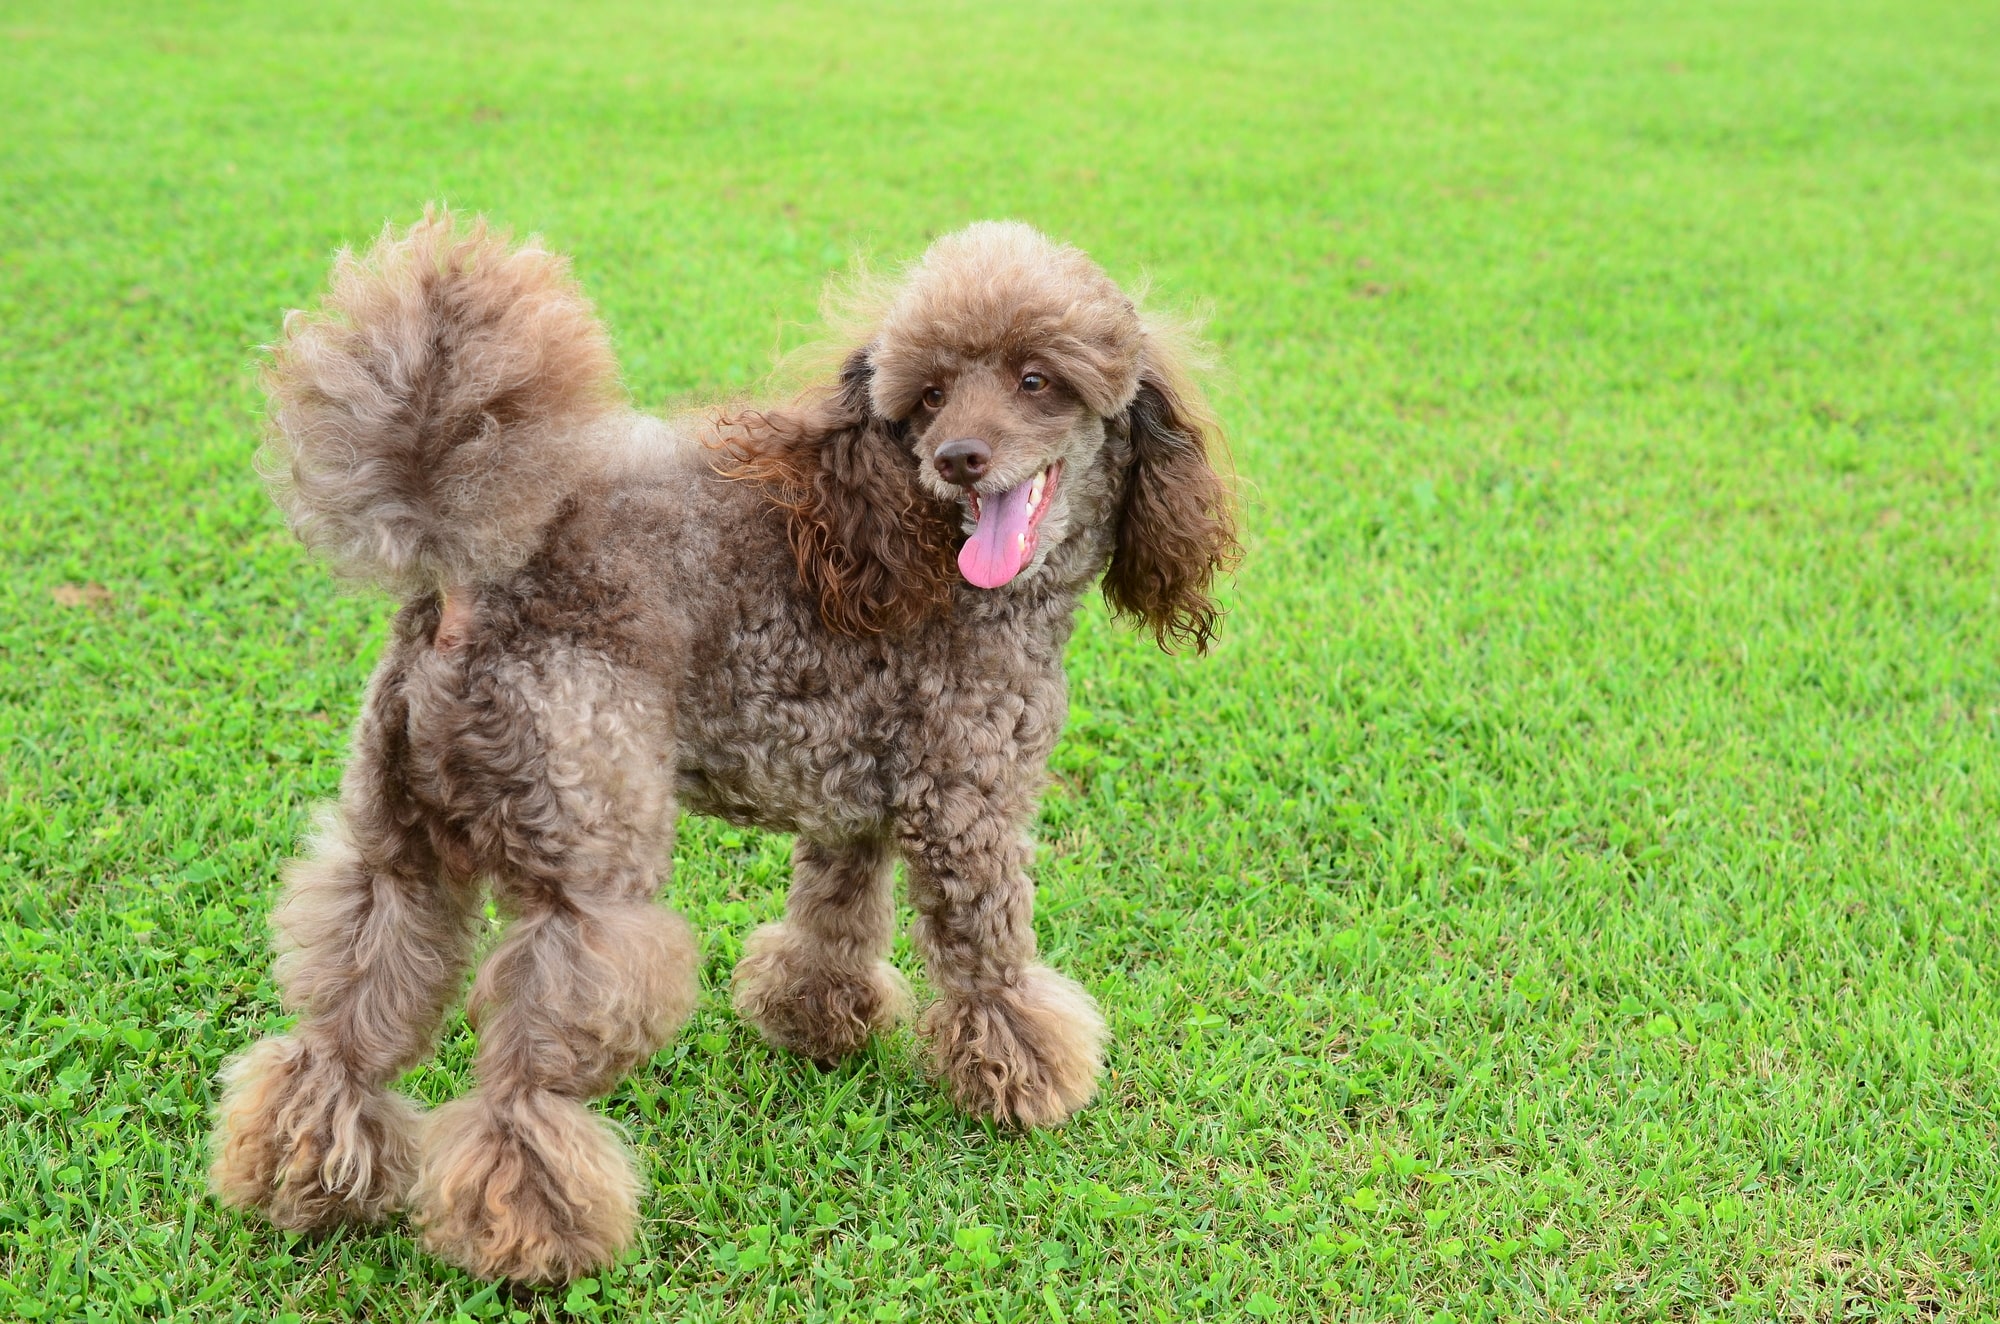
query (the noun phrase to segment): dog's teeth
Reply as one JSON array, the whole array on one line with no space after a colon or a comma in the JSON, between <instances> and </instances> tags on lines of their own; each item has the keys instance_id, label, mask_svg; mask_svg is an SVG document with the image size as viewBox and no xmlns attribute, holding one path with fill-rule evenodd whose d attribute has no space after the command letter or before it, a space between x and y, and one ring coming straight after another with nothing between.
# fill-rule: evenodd
<instances>
[{"instance_id":1,"label":"dog's teeth","mask_svg":"<svg viewBox=\"0 0 2000 1324\"><path fill-rule=\"evenodd\" d=\"M1028 510L1031 514L1039 507L1045 488L1048 470L1044 470L1035 477L1029 489Z\"/></svg>"}]
</instances>

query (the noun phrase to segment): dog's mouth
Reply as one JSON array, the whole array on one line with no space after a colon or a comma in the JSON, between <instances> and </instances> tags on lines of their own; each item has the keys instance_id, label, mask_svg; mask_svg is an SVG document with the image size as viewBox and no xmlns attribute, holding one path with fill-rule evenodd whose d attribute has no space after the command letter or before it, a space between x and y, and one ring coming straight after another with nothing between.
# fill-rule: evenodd
<instances>
[{"instance_id":1,"label":"dog's mouth","mask_svg":"<svg viewBox=\"0 0 2000 1324\"><path fill-rule=\"evenodd\" d=\"M1059 460L1010 489L982 497L977 491L967 490L966 501L978 525L960 551L958 563L965 580L987 590L1000 587L1014 579L1034 555L1039 525L1049 508L1061 477L1062 464Z\"/></svg>"}]
</instances>

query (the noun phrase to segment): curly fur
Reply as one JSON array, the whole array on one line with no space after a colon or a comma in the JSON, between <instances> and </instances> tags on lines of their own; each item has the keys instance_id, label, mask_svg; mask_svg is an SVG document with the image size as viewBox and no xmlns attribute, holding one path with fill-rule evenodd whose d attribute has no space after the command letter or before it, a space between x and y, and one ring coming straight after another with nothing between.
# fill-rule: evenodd
<instances>
[{"instance_id":1,"label":"curly fur","mask_svg":"<svg viewBox=\"0 0 2000 1324\"><path fill-rule=\"evenodd\" d=\"M1215 637L1219 611L1208 590L1217 572L1233 567L1240 557L1227 488L1211 464L1208 439L1220 435L1218 423L1168 354L1150 340L1142 353L1138 388L1123 418L1133 445L1132 467L1119 512L1116 547L1104 579L1103 592L1117 613L1142 621L1164 648L1178 641L1205 653Z\"/></svg>"},{"instance_id":2,"label":"curly fur","mask_svg":"<svg viewBox=\"0 0 2000 1324\"><path fill-rule=\"evenodd\" d=\"M899 430L870 409L871 372L864 352L849 357L834 389L787 409L749 411L718 423L720 446L730 455L721 472L761 486L769 503L786 517L788 538L802 584L816 597L826 627L846 635L868 635L909 628L948 606L953 581L950 557L956 531L939 506L916 483Z\"/></svg>"},{"instance_id":3,"label":"curly fur","mask_svg":"<svg viewBox=\"0 0 2000 1324\"><path fill-rule=\"evenodd\" d=\"M933 1065L960 1108L1023 1127L1054 1125L1068 1117L1095 1096L1106 1029L1092 999L1079 985L1049 968L1026 966L991 995L976 999L943 998L927 1010L923 1023Z\"/></svg>"},{"instance_id":4,"label":"curly fur","mask_svg":"<svg viewBox=\"0 0 2000 1324\"><path fill-rule=\"evenodd\" d=\"M343 574L407 593L486 580L524 562L588 458L587 425L619 403L616 372L607 337L561 259L531 244L517 249L479 220L460 236L448 214L431 211L401 237L386 233L364 259L344 250L336 261L331 288L317 313L292 312L264 377L270 401L267 463L275 495L299 537Z\"/></svg>"},{"instance_id":5,"label":"curly fur","mask_svg":"<svg viewBox=\"0 0 2000 1324\"><path fill-rule=\"evenodd\" d=\"M540 909L515 924L482 968L468 998L468 1018L484 1035L485 1074L500 1074L538 1089L587 1097L609 1091L626 1072L655 1053L691 1014L698 988L687 975L697 964L693 935L683 919L643 900L605 906Z\"/></svg>"},{"instance_id":6,"label":"curly fur","mask_svg":"<svg viewBox=\"0 0 2000 1324\"><path fill-rule=\"evenodd\" d=\"M823 1065L831 1065L859 1050L875 1034L886 1032L908 1016L911 997L906 981L887 961L877 960L845 967L826 960L813 934L782 922L759 927L745 942L744 954L734 972L732 1005L740 1016L756 1025L768 1042Z\"/></svg>"},{"instance_id":7,"label":"curly fur","mask_svg":"<svg viewBox=\"0 0 2000 1324\"><path fill-rule=\"evenodd\" d=\"M918 263L882 318L871 399L877 414L894 420L910 414L925 384L953 374L966 363L994 357L1009 361L1035 357L1080 394L1085 405L1100 417L1114 418L1133 403L1147 341L1147 328L1134 303L1081 250L1052 244L1029 228L1016 223L983 222L939 239Z\"/></svg>"},{"instance_id":8,"label":"curly fur","mask_svg":"<svg viewBox=\"0 0 2000 1324\"><path fill-rule=\"evenodd\" d=\"M278 977L297 1029L254 1047L225 1072L210 1181L220 1198L298 1228L410 1209L429 1248L478 1275L551 1282L604 1265L633 1239L640 1182L625 1147L585 1106L672 1037L695 1003L698 956L687 925L655 902L683 808L798 835L785 918L752 934L732 982L735 1007L775 1045L825 1063L852 1053L909 1014L908 988L891 965L894 861L905 862L918 948L939 996L917 1023L945 1089L964 1108L1014 1126L1057 1125L1095 1095L1106 1033L1088 993L1038 960L1027 832L1066 708L1061 658L1080 598L1096 584L1162 641L1209 645L1216 621L1211 582L1235 552L1227 488L1209 461L1219 436L1165 334L1086 257L1019 224L979 224L934 243L850 349L835 380L793 402L706 419L654 420L620 406L604 336L558 259L435 212L359 259L343 254L321 312L293 317L269 367L276 495L307 544L405 599L363 708L340 799L277 909ZM472 981L476 1090L423 1120L387 1087L424 1053L466 976L483 882L509 924ZM975 589L954 562L984 503L1032 490L1041 504L1005 583ZM938 448L969 437L987 446L992 464L973 495L943 478Z\"/></svg>"},{"instance_id":9,"label":"curly fur","mask_svg":"<svg viewBox=\"0 0 2000 1324\"><path fill-rule=\"evenodd\" d=\"M262 1208L276 1226L301 1229L345 1221L378 1222L402 1201L416 1171L418 1111L407 1099L359 1083L331 1054L288 1036L263 1040L225 1067L216 1147L210 1171L210 1188L225 1204Z\"/></svg>"},{"instance_id":10,"label":"curly fur","mask_svg":"<svg viewBox=\"0 0 2000 1324\"><path fill-rule=\"evenodd\" d=\"M886 843L851 844L834 850L802 838L794 849L794 877L784 922L762 926L749 937L733 977L733 1006L774 1045L827 1065L858 1051L873 1034L885 1032L908 1015L911 999L906 981L880 954L891 940L893 900L888 883L890 856Z\"/></svg>"},{"instance_id":11,"label":"curly fur","mask_svg":"<svg viewBox=\"0 0 2000 1324\"><path fill-rule=\"evenodd\" d=\"M607 1125L575 1101L546 1093L492 1093L482 1090L437 1109L425 1129L422 1172L414 1197L425 1248L476 1276L539 1283L567 1280L610 1263L631 1243L636 1226L640 1181L631 1157Z\"/></svg>"}]
</instances>

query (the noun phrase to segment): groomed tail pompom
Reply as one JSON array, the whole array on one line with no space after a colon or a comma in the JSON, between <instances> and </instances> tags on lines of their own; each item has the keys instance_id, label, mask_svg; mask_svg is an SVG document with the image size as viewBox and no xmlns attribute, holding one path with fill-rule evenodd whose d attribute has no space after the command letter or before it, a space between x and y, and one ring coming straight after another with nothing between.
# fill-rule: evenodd
<instances>
[{"instance_id":1,"label":"groomed tail pompom","mask_svg":"<svg viewBox=\"0 0 2000 1324\"><path fill-rule=\"evenodd\" d=\"M619 407L620 393L608 337L562 259L531 240L517 248L478 217L461 230L449 211L433 208L405 232L386 229L364 257L342 250L321 308L290 313L263 378L269 398L269 432L263 465L271 490L298 536L344 575L411 596L438 588L491 581L521 566L582 475L597 462L589 424Z\"/></svg>"}]
</instances>

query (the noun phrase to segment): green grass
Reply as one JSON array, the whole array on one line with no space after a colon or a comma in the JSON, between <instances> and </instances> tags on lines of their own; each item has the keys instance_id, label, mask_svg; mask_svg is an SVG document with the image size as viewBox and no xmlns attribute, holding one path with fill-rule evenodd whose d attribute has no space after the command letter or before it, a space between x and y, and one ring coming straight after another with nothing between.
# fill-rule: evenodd
<instances>
[{"instance_id":1,"label":"green grass","mask_svg":"<svg viewBox=\"0 0 2000 1324\"><path fill-rule=\"evenodd\" d=\"M1918 0L1626 7L1544 0L1361 6L780 6L54 5L5 0L0 23L0 949L0 1318L369 1319L1991 1319L2000 1308L2000 247L2000 13ZM321 284L329 253L442 196L572 250L643 402L746 387L810 331L818 286L859 248L890 260L977 216L1031 218L1177 305L1207 304L1250 529L1224 645L1208 660L1167 659L1091 610L1070 653L1074 711L1043 822L1038 926L1051 959L1095 990L1117 1035L1103 1099L1061 1132L1009 1138L957 1117L922 1078L907 1034L828 1075L773 1054L729 1014L722 986L750 925L779 912L787 843L689 820L671 893L704 935L706 994L689 1031L608 1099L653 1183L639 1252L569 1293L499 1295L420 1254L403 1226L303 1241L220 1210L202 1194L204 1119L223 1058L278 1025L262 919L311 804L330 795L388 606L341 595L287 538L253 478L253 348ZM471 1039L460 1020L408 1088L435 1101L465 1088Z\"/></svg>"}]
</instances>

